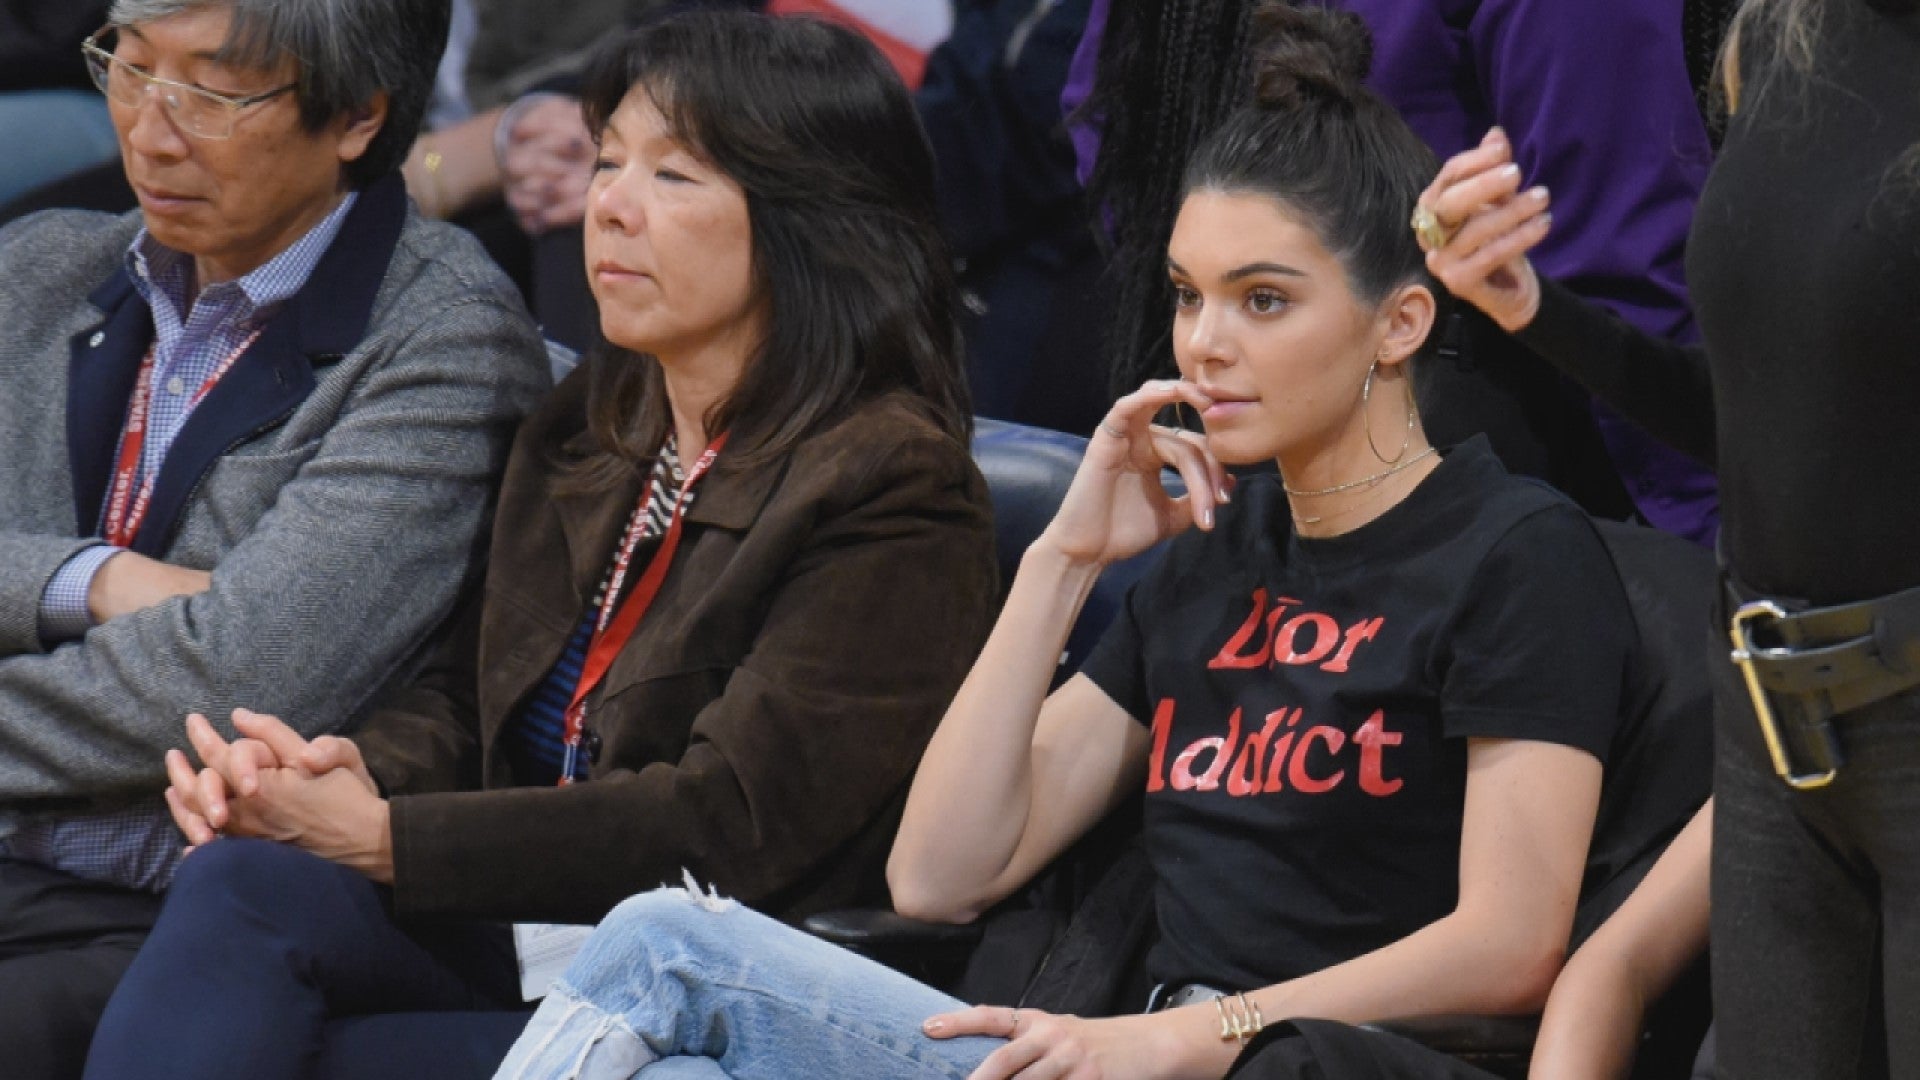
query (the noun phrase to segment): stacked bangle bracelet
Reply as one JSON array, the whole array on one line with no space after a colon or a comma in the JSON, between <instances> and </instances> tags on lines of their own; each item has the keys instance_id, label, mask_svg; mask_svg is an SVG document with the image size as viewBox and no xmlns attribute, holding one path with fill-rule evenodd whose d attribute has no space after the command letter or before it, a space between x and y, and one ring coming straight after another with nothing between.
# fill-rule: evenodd
<instances>
[{"instance_id":1,"label":"stacked bangle bracelet","mask_svg":"<svg viewBox=\"0 0 1920 1080\"><path fill-rule=\"evenodd\" d=\"M1235 1040L1243 1045L1264 1028L1264 1021L1258 1005L1250 1001L1243 992L1236 995L1215 998L1214 1002L1221 1021L1221 1040Z\"/></svg>"}]
</instances>

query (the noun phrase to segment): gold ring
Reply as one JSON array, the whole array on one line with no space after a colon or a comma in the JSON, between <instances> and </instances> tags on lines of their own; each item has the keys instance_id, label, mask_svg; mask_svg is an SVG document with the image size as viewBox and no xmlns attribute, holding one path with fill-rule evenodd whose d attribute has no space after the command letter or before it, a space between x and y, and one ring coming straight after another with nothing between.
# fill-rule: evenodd
<instances>
[{"instance_id":1,"label":"gold ring","mask_svg":"<svg viewBox=\"0 0 1920 1080\"><path fill-rule=\"evenodd\" d=\"M1445 225L1431 208L1423 203L1418 203L1411 216L1410 225L1423 250L1432 251L1445 247L1455 232Z\"/></svg>"}]
</instances>

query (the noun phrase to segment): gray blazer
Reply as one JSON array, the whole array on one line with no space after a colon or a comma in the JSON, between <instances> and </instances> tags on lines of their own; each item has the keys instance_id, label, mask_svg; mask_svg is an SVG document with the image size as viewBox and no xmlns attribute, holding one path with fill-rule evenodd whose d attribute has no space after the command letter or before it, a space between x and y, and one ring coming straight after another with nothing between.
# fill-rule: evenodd
<instances>
[{"instance_id":1,"label":"gray blazer","mask_svg":"<svg viewBox=\"0 0 1920 1080\"><path fill-rule=\"evenodd\" d=\"M549 385L541 341L512 286L466 233L414 216L396 177L365 190L311 278L193 415L170 450L136 549L176 565L212 571L212 589L94 627L82 640L44 652L37 630L42 592L60 566L97 534L99 509L137 363L152 339L151 316L123 268L139 218L57 211L24 219L0 233L0 812L106 806L161 789L164 750L184 744L182 717L198 710L221 722L236 705L279 714L308 736L339 729L363 713L384 684L410 670L466 583L476 578L498 479L516 424Z\"/></svg>"}]
</instances>

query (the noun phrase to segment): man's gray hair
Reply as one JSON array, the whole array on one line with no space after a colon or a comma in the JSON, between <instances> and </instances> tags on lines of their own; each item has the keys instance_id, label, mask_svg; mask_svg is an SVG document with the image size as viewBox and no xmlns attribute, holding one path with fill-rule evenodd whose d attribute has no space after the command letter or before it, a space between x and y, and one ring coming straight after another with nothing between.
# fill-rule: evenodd
<instances>
[{"instance_id":1,"label":"man's gray hair","mask_svg":"<svg viewBox=\"0 0 1920 1080\"><path fill-rule=\"evenodd\" d=\"M124 26L151 22L192 10L224 6L232 11L232 24L219 58L240 67L271 68L290 56L297 67L295 92L304 125L311 131L366 105L381 90L388 94L387 120L362 157L345 168L350 186L360 189L399 169L420 130L448 34L451 0L113 0L109 16L111 23Z\"/></svg>"}]
</instances>

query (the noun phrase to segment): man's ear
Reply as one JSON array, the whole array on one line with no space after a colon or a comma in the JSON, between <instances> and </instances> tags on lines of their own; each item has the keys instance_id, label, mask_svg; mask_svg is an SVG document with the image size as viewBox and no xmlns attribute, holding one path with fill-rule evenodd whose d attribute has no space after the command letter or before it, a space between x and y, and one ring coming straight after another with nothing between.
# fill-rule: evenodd
<instances>
[{"instance_id":1,"label":"man's ear","mask_svg":"<svg viewBox=\"0 0 1920 1080\"><path fill-rule=\"evenodd\" d=\"M384 127L389 113L390 96L383 90L377 92L365 102L351 109L346 115L346 124L339 146L339 157L343 164L357 161L365 154L369 145Z\"/></svg>"},{"instance_id":2,"label":"man's ear","mask_svg":"<svg viewBox=\"0 0 1920 1080\"><path fill-rule=\"evenodd\" d=\"M1385 328L1380 348L1380 362L1389 365L1400 364L1418 352L1434 328L1437 310L1437 301L1431 289L1421 283L1403 286L1389 296L1382 306L1380 315Z\"/></svg>"}]
</instances>

